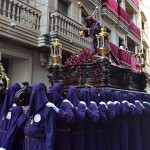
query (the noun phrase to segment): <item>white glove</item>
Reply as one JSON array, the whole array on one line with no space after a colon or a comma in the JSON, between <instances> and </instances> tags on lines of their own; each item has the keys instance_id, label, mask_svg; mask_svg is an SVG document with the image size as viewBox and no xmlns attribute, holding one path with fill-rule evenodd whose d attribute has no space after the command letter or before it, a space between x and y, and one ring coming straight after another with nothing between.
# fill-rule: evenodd
<instances>
[{"instance_id":1,"label":"white glove","mask_svg":"<svg viewBox=\"0 0 150 150\"><path fill-rule=\"evenodd\" d=\"M105 102L102 101L98 104L103 105L104 105L107 110L108 108L108 107Z\"/></svg>"},{"instance_id":2,"label":"white glove","mask_svg":"<svg viewBox=\"0 0 150 150\"><path fill-rule=\"evenodd\" d=\"M128 101L124 100L123 99L122 104L126 104L125 103L129 106L127 107L130 107L130 103Z\"/></svg>"},{"instance_id":3,"label":"white glove","mask_svg":"<svg viewBox=\"0 0 150 150\"><path fill-rule=\"evenodd\" d=\"M7 150L5 149L1 147L0 150Z\"/></svg>"},{"instance_id":4,"label":"white glove","mask_svg":"<svg viewBox=\"0 0 150 150\"><path fill-rule=\"evenodd\" d=\"M138 100L137 100L134 102L138 104L144 109L145 108L142 103Z\"/></svg>"},{"instance_id":5,"label":"white glove","mask_svg":"<svg viewBox=\"0 0 150 150\"><path fill-rule=\"evenodd\" d=\"M63 101L63 102L67 102L70 103L70 104L73 108L73 104L67 99L66 99L64 100Z\"/></svg>"},{"instance_id":6,"label":"white glove","mask_svg":"<svg viewBox=\"0 0 150 150\"><path fill-rule=\"evenodd\" d=\"M88 107L86 105L87 104L83 101L81 101L78 103L85 105L86 109L87 111Z\"/></svg>"},{"instance_id":7,"label":"white glove","mask_svg":"<svg viewBox=\"0 0 150 150\"><path fill-rule=\"evenodd\" d=\"M92 101L89 102L92 104L96 104L96 102Z\"/></svg>"},{"instance_id":8,"label":"white glove","mask_svg":"<svg viewBox=\"0 0 150 150\"><path fill-rule=\"evenodd\" d=\"M54 109L54 111L58 113L59 111L59 110L53 103L49 102L45 105L48 107L50 107Z\"/></svg>"},{"instance_id":9,"label":"white glove","mask_svg":"<svg viewBox=\"0 0 150 150\"><path fill-rule=\"evenodd\" d=\"M83 101L78 102L84 105L85 105L87 104Z\"/></svg>"}]
</instances>

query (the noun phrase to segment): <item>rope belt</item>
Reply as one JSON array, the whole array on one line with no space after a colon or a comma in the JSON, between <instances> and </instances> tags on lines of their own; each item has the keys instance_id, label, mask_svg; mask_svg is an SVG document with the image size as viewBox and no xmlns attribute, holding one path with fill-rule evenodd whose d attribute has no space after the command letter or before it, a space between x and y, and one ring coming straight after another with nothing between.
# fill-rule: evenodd
<instances>
[{"instance_id":1,"label":"rope belt","mask_svg":"<svg viewBox=\"0 0 150 150\"><path fill-rule=\"evenodd\" d=\"M58 129L55 131L62 132L70 132L70 128L66 129Z\"/></svg>"},{"instance_id":2,"label":"rope belt","mask_svg":"<svg viewBox=\"0 0 150 150\"><path fill-rule=\"evenodd\" d=\"M7 131L0 129L0 132L7 133Z\"/></svg>"},{"instance_id":3,"label":"rope belt","mask_svg":"<svg viewBox=\"0 0 150 150\"><path fill-rule=\"evenodd\" d=\"M103 133L103 130L94 130L94 132Z\"/></svg>"},{"instance_id":4,"label":"rope belt","mask_svg":"<svg viewBox=\"0 0 150 150\"><path fill-rule=\"evenodd\" d=\"M36 141L44 141L47 140L43 138L43 139L32 138L28 136L25 135L25 138L29 140Z\"/></svg>"},{"instance_id":5,"label":"rope belt","mask_svg":"<svg viewBox=\"0 0 150 150\"><path fill-rule=\"evenodd\" d=\"M83 134L85 132L83 131L80 131L76 132L71 133L74 135L79 134Z\"/></svg>"}]
</instances>

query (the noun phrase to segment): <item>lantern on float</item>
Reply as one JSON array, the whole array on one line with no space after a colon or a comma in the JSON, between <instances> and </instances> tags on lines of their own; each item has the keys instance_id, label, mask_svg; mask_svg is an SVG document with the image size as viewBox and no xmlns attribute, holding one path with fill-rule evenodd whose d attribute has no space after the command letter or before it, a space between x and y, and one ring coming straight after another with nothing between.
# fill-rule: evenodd
<instances>
[{"instance_id":1,"label":"lantern on float","mask_svg":"<svg viewBox=\"0 0 150 150\"><path fill-rule=\"evenodd\" d=\"M145 56L143 52L142 53L142 49L139 49L138 53L134 56L136 56L136 65L138 69L139 67L139 72L142 72L142 70L145 66L145 59L144 61Z\"/></svg>"},{"instance_id":2,"label":"lantern on float","mask_svg":"<svg viewBox=\"0 0 150 150\"><path fill-rule=\"evenodd\" d=\"M62 51L62 44L60 43L58 38L56 38L52 44L51 47L51 54L50 54L52 62L52 66L59 67L61 67Z\"/></svg>"},{"instance_id":3,"label":"lantern on float","mask_svg":"<svg viewBox=\"0 0 150 150\"><path fill-rule=\"evenodd\" d=\"M110 36L109 38L109 33L106 32L106 28L102 27L101 30L101 31L97 36L97 50L101 55L101 59L105 59L106 58L106 54L108 54L110 50L109 43L111 42L109 40Z\"/></svg>"}]
</instances>

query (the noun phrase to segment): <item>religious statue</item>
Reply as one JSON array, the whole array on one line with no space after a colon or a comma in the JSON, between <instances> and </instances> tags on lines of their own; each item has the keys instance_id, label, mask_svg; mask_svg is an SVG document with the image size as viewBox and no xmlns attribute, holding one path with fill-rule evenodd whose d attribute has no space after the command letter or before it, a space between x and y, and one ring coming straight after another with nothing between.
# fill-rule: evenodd
<instances>
[{"instance_id":1,"label":"religious statue","mask_svg":"<svg viewBox=\"0 0 150 150\"><path fill-rule=\"evenodd\" d=\"M98 7L96 7L93 13L91 14L93 15L90 15L88 14L83 6L84 5L80 2L78 2L79 7L81 8L82 12L86 17L85 19L86 21L86 25L83 25L82 28L82 32L81 30L80 35L85 36L83 37L87 37L92 36L93 38L93 40L91 46L91 52L96 52L97 46L97 41L96 36L100 31L101 25L100 21L96 20L95 17L95 16L98 11Z\"/></svg>"}]
</instances>

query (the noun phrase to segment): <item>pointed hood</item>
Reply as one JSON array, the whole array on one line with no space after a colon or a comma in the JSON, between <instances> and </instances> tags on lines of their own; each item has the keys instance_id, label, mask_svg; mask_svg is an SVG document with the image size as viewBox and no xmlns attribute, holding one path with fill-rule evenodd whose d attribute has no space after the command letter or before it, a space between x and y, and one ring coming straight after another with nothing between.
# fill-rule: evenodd
<instances>
[{"instance_id":1,"label":"pointed hood","mask_svg":"<svg viewBox=\"0 0 150 150\"><path fill-rule=\"evenodd\" d=\"M105 98L105 102L112 101L113 101L113 95L111 94L113 94L112 91L113 90L107 89L106 91Z\"/></svg>"},{"instance_id":2,"label":"pointed hood","mask_svg":"<svg viewBox=\"0 0 150 150\"><path fill-rule=\"evenodd\" d=\"M127 94L125 93L121 93L121 101L126 100L127 100Z\"/></svg>"},{"instance_id":3,"label":"pointed hood","mask_svg":"<svg viewBox=\"0 0 150 150\"><path fill-rule=\"evenodd\" d=\"M96 102L97 105L100 101L99 91L96 87L92 87L90 90L90 100Z\"/></svg>"},{"instance_id":4,"label":"pointed hood","mask_svg":"<svg viewBox=\"0 0 150 150\"><path fill-rule=\"evenodd\" d=\"M98 106L99 110L99 120L103 122L106 122L107 120L107 109L108 107L105 102L101 101Z\"/></svg>"},{"instance_id":5,"label":"pointed hood","mask_svg":"<svg viewBox=\"0 0 150 150\"><path fill-rule=\"evenodd\" d=\"M60 83L56 83L50 88L49 93L49 101L53 103L58 107L59 107L61 102L64 100L63 96L64 92L63 85Z\"/></svg>"},{"instance_id":6,"label":"pointed hood","mask_svg":"<svg viewBox=\"0 0 150 150\"><path fill-rule=\"evenodd\" d=\"M89 90L85 88L84 88L80 90L79 97L80 101L84 101L86 103L87 107L90 105L90 97Z\"/></svg>"},{"instance_id":7,"label":"pointed hood","mask_svg":"<svg viewBox=\"0 0 150 150\"><path fill-rule=\"evenodd\" d=\"M12 107L14 96L16 92L20 89L21 89L21 86L17 83L10 85L6 93L3 105L0 117L0 121L4 115L5 116L8 112L10 107L11 108Z\"/></svg>"},{"instance_id":8,"label":"pointed hood","mask_svg":"<svg viewBox=\"0 0 150 150\"><path fill-rule=\"evenodd\" d=\"M127 98L128 102L134 104L135 101L134 100L135 97L134 94L129 92L127 95Z\"/></svg>"},{"instance_id":9,"label":"pointed hood","mask_svg":"<svg viewBox=\"0 0 150 150\"><path fill-rule=\"evenodd\" d=\"M146 102L149 102L150 104L150 95L149 94L145 94L145 98L144 98Z\"/></svg>"},{"instance_id":10,"label":"pointed hood","mask_svg":"<svg viewBox=\"0 0 150 150\"><path fill-rule=\"evenodd\" d=\"M78 89L74 86L70 86L67 93L66 98L67 99L76 107L79 103L78 94Z\"/></svg>"},{"instance_id":11,"label":"pointed hood","mask_svg":"<svg viewBox=\"0 0 150 150\"><path fill-rule=\"evenodd\" d=\"M107 99L105 98L106 90L104 89L103 88L100 92L100 100L106 102L108 101L104 101Z\"/></svg>"},{"instance_id":12,"label":"pointed hood","mask_svg":"<svg viewBox=\"0 0 150 150\"><path fill-rule=\"evenodd\" d=\"M135 93L135 100L139 100L140 102L144 101L144 97L145 98L143 93Z\"/></svg>"},{"instance_id":13,"label":"pointed hood","mask_svg":"<svg viewBox=\"0 0 150 150\"><path fill-rule=\"evenodd\" d=\"M48 101L46 94L46 85L45 87L44 83L37 83L33 85L32 91L30 97L30 102L28 116L31 116L36 114L36 112L37 114L39 110L45 106Z\"/></svg>"},{"instance_id":14,"label":"pointed hood","mask_svg":"<svg viewBox=\"0 0 150 150\"><path fill-rule=\"evenodd\" d=\"M121 102L121 92L119 91L114 91L113 94L113 101L116 101Z\"/></svg>"}]
</instances>

